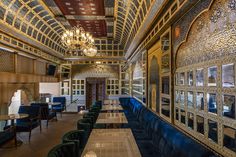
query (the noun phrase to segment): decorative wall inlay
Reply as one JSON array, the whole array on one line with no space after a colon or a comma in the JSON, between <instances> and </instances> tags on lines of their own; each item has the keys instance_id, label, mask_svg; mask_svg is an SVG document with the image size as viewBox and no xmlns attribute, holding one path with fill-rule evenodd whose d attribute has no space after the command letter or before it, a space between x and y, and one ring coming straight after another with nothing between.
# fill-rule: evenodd
<instances>
[{"instance_id":1,"label":"decorative wall inlay","mask_svg":"<svg viewBox=\"0 0 236 157\"><path fill-rule=\"evenodd\" d=\"M199 31L201 31L205 25L205 21L204 20L199 18L198 22L197 23L197 28L195 28Z\"/></svg>"},{"instance_id":2,"label":"decorative wall inlay","mask_svg":"<svg viewBox=\"0 0 236 157\"><path fill-rule=\"evenodd\" d=\"M199 14L200 13L207 9L212 2L214 0L201 0L199 3L188 12L177 22L173 25L173 36L172 34L173 40L173 46L174 58L176 53L177 49L181 43L185 40L189 29L192 23L192 22ZM179 32L179 36L177 36L175 35L176 31L177 29Z\"/></svg>"},{"instance_id":3,"label":"decorative wall inlay","mask_svg":"<svg viewBox=\"0 0 236 157\"><path fill-rule=\"evenodd\" d=\"M229 4L228 5L231 10L236 10L236 0L229 0Z\"/></svg>"},{"instance_id":4,"label":"decorative wall inlay","mask_svg":"<svg viewBox=\"0 0 236 157\"><path fill-rule=\"evenodd\" d=\"M219 59L223 57L231 55L235 55L235 51L236 31L234 24L236 22L236 18L227 18L230 20L225 21L225 18L219 18L222 12L224 12L224 16L230 17L231 11L226 9L229 7L220 8L221 12L219 13L219 9L215 9L206 13L204 13L196 19L196 22L192 25L191 30L188 37L188 42L181 45L177 54L176 63L177 67L182 67L188 65L206 61L213 59ZM202 20L204 20L206 24L200 31L199 29L199 23L202 23ZM212 12L214 17L212 19ZM211 17L209 21L208 17Z\"/></svg>"},{"instance_id":5,"label":"decorative wall inlay","mask_svg":"<svg viewBox=\"0 0 236 157\"><path fill-rule=\"evenodd\" d=\"M236 138L236 113L235 109L236 105L236 84L235 86L236 77L236 15L233 10L229 7L229 0L215 0L209 10L201 13L199 15L192 24L187 37L186 42L182 43L176 53L176 60L175 85L174 89L175 101L174 105L175 124L200 141L204 143L216 151L224 156L233 157L236 155L236 145L233 144Z\"/></svg>"},{"instance_id":6,"label":"decorative wall inlay","mask_svg":"<svg viewBox=\"0 0 236 157\"><path fill-rule=\"evenodd\" d=\"M212 15L210 16L210 20L215 23L216 23L221 16L222 14L222 12L220 8L216 8L215 10L214 8Z\"/></svg>"},{"instance_id":7,"label":"decorative wall inlay","mask_svg":"<svg viewBox=\"0 0 236 157\"><path fill-rule=\"evenodd\" d=\"M35 0L30 0L32 1L26 0L14 0L8 1L10 0L0 1L0 22L4 24L6 28L7 27L11 27L12 28L23 35L34 41L36 41L51 49L54 53L58 54L63 55L65 51L63 47L60 44L60 34L63 30L64 29L61 25L61 24L56 21L50 14L51 14L42 4L42 2Z\"/></svg>"}]
</instances>

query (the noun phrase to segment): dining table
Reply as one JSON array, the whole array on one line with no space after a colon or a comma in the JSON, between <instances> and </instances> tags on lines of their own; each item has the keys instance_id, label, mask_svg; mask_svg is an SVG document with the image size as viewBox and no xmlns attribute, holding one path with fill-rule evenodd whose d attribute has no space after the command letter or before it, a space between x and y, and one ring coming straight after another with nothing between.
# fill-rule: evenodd
<instances>
[{"instance_id":1,"label":"dining table","mask_svg":"<svg viewBox=\"0 0 236 157\"><path fill-rule=\"evenodd\" d=\"M124 113L122 112L100 112L99 114L95 125L100 126L104 126L106 128L120 128L126 124L128 123L127 119Z\"/></svg>"},{"instance_id":2,"label":"dining table","mask_svg":"<svg viewBox=\"0 0 236 157\"><path fill-rule=\"evenodd\" d=\"M122 112L117 112L119 113L113 112L108 112L102 113L103 112L99 113L96 123L97 124L122 124L128 123L127 119L124 113Z\"/></svg>"},{"instance_id":3,"label":"dining table","mask_svg":"<svg viewBox=\"0 0 236 157\"><path fill-rule=\"evenodd\" d=\"M109 104L111 105L103 105L101 111L122 111L123 109L124 108L120 105L113 105Z\"/></svg>"},{"instance_id":4,"label":"dining table","mask_svg":"<svg viewBox=\"0 0 236 157\"><path fill-rule=\"evenodd\" d=\"M106 105L120 105L120 101L117 99L106 99L108 100L104 100L103 104Z\"/></svg>"},{"instance_id":5,"label":"dining table","mask_svg":"<svg viewBox=\"0 0 236 157\"><path fill-rule=\"evenodd\" d=\"M93 129L90 135L87 143L82 153L82 157L141 157L141 155L138 147L134 137L131 130L132 129L126 128L122 129Z\"/></svg>"}]
</instances>

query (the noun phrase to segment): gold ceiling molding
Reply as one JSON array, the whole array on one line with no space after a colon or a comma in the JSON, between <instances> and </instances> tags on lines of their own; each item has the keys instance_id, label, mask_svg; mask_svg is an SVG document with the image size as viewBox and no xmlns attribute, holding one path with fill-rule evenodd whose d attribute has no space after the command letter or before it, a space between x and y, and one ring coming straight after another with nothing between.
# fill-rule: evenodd
<instances>
[{"instance_id":1,"label":"gold ceiling molding","mask_svg":"<svg viewBox=\"0 0 236 157\"><path fill-rule=\"evenodd\" d=\"M164 13L164 15L160 17L155 25L153 25L151 29L144 39L139 43L136 42L136 43L128 48L126 54L125 53L125 58L129 59L130 58L134 55L141 52L142 50L147 48L151 46L161 35L161 34L164 30L166 25L172 20L173 20L176 15L181 11L182 7L184 7L187 3L189 1L185 0L175 0L170 7ZM159 14L163 12L163 10L161 10Z\"/></svg>"},{"instance_id":2,"label":"gold ceiling molding","mask_svg":"<svg viewBox=\"0 0 236 157\"><path fill-rule=\"evenodd\" d=\"M64 53L64 49L60 44L60 34L63 30L65 28L61 27L61 25L62 24L58 23L48 11L43 4L35 0L36 1L11 0L13 1L8 0L4 1L1 1L0 4L1 9L3 12L3 17L1 17L3 23L9 27L11 27L17 30L15 31L22 34L22 36L27 36L27 38L36 41L45 46L51 49L49 52L53 52L53 53L62 55ZM38 46L36 43L34 46Z\"/></svg>"},{"instance_id":3,"label":"gold ceiling molding","mask_svg":"<svg viewBox=\"0 0 236 157\"><path fill-rule=\"evenodd\" d=\"M24 53L35 56L48 61L58 64L60 64L62 60L57 57L53 56L46 52L32 46L26 43L20 41L19 39L15 38L12 37L4 33L0 32L0 46L1 46L8 49L13 52L17 52Z\"/></svg>"}]
</instances>

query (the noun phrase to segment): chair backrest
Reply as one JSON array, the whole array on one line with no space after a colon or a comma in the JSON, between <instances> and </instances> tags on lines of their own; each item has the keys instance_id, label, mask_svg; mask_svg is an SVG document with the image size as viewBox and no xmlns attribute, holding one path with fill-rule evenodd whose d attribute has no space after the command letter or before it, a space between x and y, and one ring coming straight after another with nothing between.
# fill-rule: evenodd
<instances>
[{"instance_id":1,"label":"chair backrest","mask_svg":"<svg viewBox=\"0 0 236 157\"><path fill-rule=\"evenodd\" d=\"M46 120L48 118L49 114L49 107L48 103L31 103L31 106L40 107L40 112L39 113L41 121L42 120Z\"/></svg>"},{"instance_id":2,"label":"chair backrest","mask_svg":"<svg viewBox=\"0 0 236 157\"><path fill-rule=\"evenodd\" d=\"M34 118L35 118L39 117L40 111L40 106L30 106L29 115L29 117Z\"/></svg>"},{"instance_id":3,"label":"chair backrest","mask_svg":"<svg viewBox=\"0 0 236 157\"><path fill-rule=\"evenodd\" d=\"M32 106L25 106L21 105L19 108L18 113L21 114L29 114L30 108Z\"/></svg>"},{"instance_id":4,"label":"chair backrest","mask_svg":"<svg viewBox=\"0 0 236 157\"><path fill-rule=\"evenodd\" d=\"M26 114L30 115L26 118L22 119L18 119L17 122L25 122L29 121L30 118L38 118L39 116L40 107L38 106L20 106L18 112L20 114Z\"/></svg>"},{"instance_id":5,"label":"chair backrest","mask_svg":"<svg viewBox=\"0 0 236 157\"><path fill-rule=\"evenodd\" d=\"M68 142L70 143L66 143L60 144L52 148L49 152L47 156L48 157L76 157L75 144L72 142Z\"/></svg>"},{"instance_id":6,"label":"chair backrest","mask_svg":"<svg viewBox=\"0 0 236 157\"><path fill-rule=\"evenodd\" d=\"M74 131L70 131L63 135L62 140L63 143L74 142L76 145L76 149L79 150L77 149L81 150L77 153L81 152L82 152L82 151L86 144L87 143L86 134L84 130L72 130Z\"/></svg>"},{"instance_id":7,"label":"chair backrest","mask_svg":"<svg viewBox=\"0 0 236 157\"><path fill-rule=\"evenodd\" d=\"M83 119L78 120L77 125L77 129L80 130L84 130L86 135L86 137L87 139L92 129L92 124L91 120L87 118L83 118Z\"/></svg>"},{"instance_id":8,"label":"chair backrest","mask_svg":"<svg viewBox=\"0 0 236 157\"><path fill-rule=\"evenodd\" d=\"M66 102L66 98L64 97L53 97L53 102L57 102L61 103L61 105L65 106Z\"/></svg>"}]
</instances>

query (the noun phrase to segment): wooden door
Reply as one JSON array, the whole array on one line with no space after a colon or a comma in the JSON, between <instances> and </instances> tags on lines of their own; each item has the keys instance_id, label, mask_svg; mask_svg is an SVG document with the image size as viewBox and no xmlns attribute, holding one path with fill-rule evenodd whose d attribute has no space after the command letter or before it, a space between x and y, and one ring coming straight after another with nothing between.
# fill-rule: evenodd
<instances>
[{"instance_id":1,"label":"wooden door","mask_svg":"<svg viewBox=\"0 0 236 157\"><path fill-rule=\"evenodd\" d=\"M87 78L86 81L86 107L88 108L95 102L99 100L103 101L105 98L105 78Z\"/></svg>"}]
</instances>

